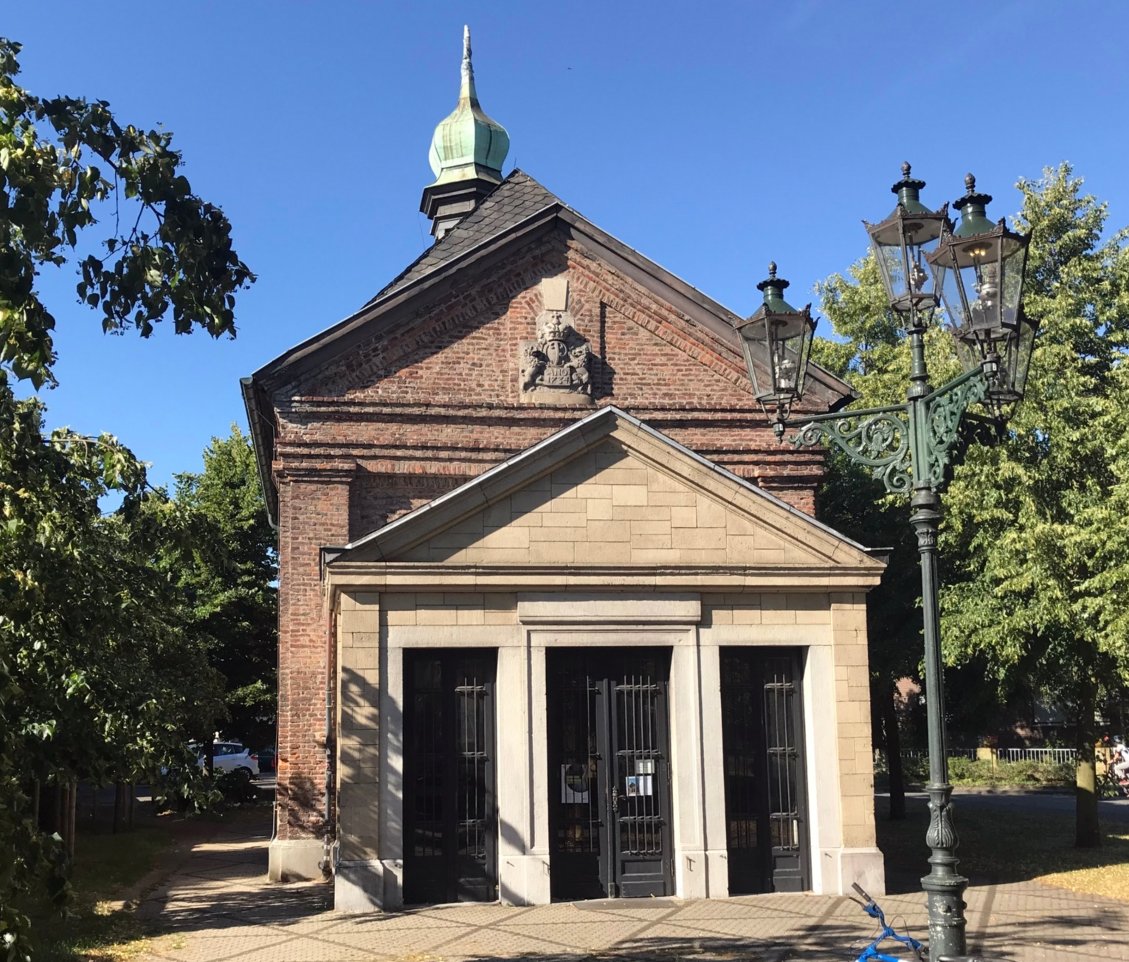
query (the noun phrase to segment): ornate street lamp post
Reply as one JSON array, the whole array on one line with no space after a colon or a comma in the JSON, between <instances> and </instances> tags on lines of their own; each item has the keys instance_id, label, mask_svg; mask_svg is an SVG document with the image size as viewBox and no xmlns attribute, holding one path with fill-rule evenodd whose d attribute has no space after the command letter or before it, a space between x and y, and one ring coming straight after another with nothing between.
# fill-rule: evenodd
<instances>
[{"instance_id":1,"label":"ornate street lamp post","mask_svg":"<svg viewBox=\"0 0 1129 962\"><path fill-rule=\"evenodd\" d=\"M911 178L909 163L903 165L903 178L891 189L899 198L893 213L879 224L866 224L892 311L903 321L910 344L911 368L905 404L818 416L801 425L790 441L796 447L831 444L881 478L888 492L909 496L921 565L925 679L929 758L929 872L922 880L928 903L931 959L964 956L966 945L963 895L968 881L958 874L946 749L938 599L937 535L941 512L940 495L963 415L972 403L983 402L1000 422L1010 406L1022 398L1036 327L1023 315L1021 304L1028 237L988 221L984 210L991 197L976 192L973 175L966 177L966 194L955 202L962 220L954 227L944 207L933 213L918 200L925 182ZM807 308L797 312L782 300L785 281L777 280L771 264L770 278L757 286L764 292L764 305L738 328L757 397L782 439L793 403L801 399L814 324ZM941 308L955 339L963 373L937 389L930 386L924 353L924 334ZM766 370L772 383L761 384Z\"/></svg>"}]
</instances>

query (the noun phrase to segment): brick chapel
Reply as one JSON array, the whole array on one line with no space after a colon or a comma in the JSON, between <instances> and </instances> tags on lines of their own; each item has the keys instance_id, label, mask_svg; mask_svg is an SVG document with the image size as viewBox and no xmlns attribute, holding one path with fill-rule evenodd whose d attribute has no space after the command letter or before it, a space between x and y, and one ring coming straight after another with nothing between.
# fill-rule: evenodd
<instances>
[{"instance_id":1,"label":"brick chapel","mask_svg":"<svg viewBox=\"0 0 1129 962\"><path fill-rule=\"evenodd\" d=\"M479 106L466 36L458 106L436 129L429 158L437 179L424 189L421 208L433 223L434 244L357 312L292 348L243 381L244 399L280 553L278 792L269 873L276 880L333 874L337 909L356 912L472 899L513 904L639 896L711 897L774 891L844 892L854 880L882 891L882 857L875 848L865 598L882 574L882 562L813 517L823 455L778 444L754 397L735 330L742 318L596 226L522 170L501 173L509 137ZM803 403L810 414L835 409L851 396L847 384L816 368Z\"/></svg>"}]
</instances>

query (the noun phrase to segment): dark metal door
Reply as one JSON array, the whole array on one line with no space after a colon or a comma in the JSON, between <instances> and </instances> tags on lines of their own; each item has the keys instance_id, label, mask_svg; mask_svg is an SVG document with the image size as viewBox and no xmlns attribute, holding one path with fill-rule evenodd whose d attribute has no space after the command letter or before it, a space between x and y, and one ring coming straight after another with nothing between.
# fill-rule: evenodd
<instances>
[{"instance_id":1,"label":"dark metal door","mask_svg":"<svg viewBox=\"0 0 1129 962\"><path fill-rule=\"evenodd\" d=\"M750 648L724 648L721 654L722 701L729 886L731 894L777 891L803 891L809 888L801 702L798 688L801 671L800 654L793 650Z\"/></svg>"},{"instance_id":2,"label":"dark metal door","mask_svg":"<svg viewBox=\"0 0 1129 962\"><path fill-rule=\"evenodd\" d=\"M493 705L496 652L479 650L405 651L404 834L405 841L404 898L407 904L495 900L497 896Z\"/></svg>"},{"instance_id":3,"label":"dark metal door","mask_svg":"<svg viewBox=\"0 0 1129 962\"><path fill-rule=\"evenodd\" d=\"M548 652L550 807L553 896L565 899L667 895L673 890L671 871L669 736L667 725L667 685L670 657L669 649L555 650Z\"/></svg>"}]
</instances>

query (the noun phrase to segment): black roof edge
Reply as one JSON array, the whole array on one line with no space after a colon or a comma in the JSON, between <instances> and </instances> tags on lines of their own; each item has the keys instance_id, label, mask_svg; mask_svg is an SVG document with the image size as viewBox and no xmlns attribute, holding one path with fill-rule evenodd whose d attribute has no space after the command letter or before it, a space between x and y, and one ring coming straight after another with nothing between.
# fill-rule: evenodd
<instances>
[{"instance_id":1,"label":"black roof edge","mask_svg":"<svg viewBox=\"0 0 1129 962\"><path fill-rule=\"evenodd\" d=\"M559 216L573 227L581 230L615 254L625 259L666 285L680 296L718 318L723 323L712 332L724 339L738 339L734 322L745 319L701 290L624 242L603 230L565 204ZM860 396L849 384L815 362L809 362L811 368L818 372L817 381L838 397L828 406L828 412L835 412ZM741 348L736 340L731 345L740 354Z\"/></svg>"},{"instance_id":2,"label":"black roof edge","mask_svg":"<svg viewBox=\"0 0 1129 962\"><path fill-rule=\"evenodd\" d=\"M263 414L263 410L258 397L263 393L253 376L240 378L241 391L248 420L248 425L254 450L258 476L263 493L269 523L274 530L278 531L278 508L277 495L272 481L270 465L273 457L275 428L273 421ZM264 427L269 433L269 440L263 436Z\"/></svg>"},{"instance_id":3,"label":"black roof edge","mask_svg":"<svg viewBox=\"0 0 1129 962\"><path fill-rule=\"evenodd\" d=\"M421 289L425 289L448 274L450 270L473 262L486 254L499 243L521 235L531 233L554 217L565 205L556 202L538 210L525 219L496 233L480 244L449 259L435 269L391 291L385 296L370 302L349 316L299 343L263 366L252 376L258 381L277 380L284 371L292 367L296 375L307 369L298 363L317 354L320 347L337 340L365 324L375 314L400 301L408 299Z\"/></svg>"}]
</instances>

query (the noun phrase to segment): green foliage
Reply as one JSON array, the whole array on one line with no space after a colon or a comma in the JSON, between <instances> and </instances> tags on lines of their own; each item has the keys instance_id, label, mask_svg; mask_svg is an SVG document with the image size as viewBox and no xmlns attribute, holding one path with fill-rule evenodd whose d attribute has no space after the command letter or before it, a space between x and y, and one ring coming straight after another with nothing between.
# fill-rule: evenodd
<instances>
[{"instance_id":1,"label":"green foliage","mask_svg":"<svg viewBox=\"0 0 1129 962\"><path fill-rule=\"evenodd\" d=\"M86 438L61 429L46 435L42 423L43 406L36 400L16 401L6 381L0 379L0 687L0 850L12 853L0 871L1 931L10 959L27 957L27 902L46 899L59 904L65 896L58 845L38 831L30 799L33 784L48 787L81 778L103 783L114 779L139 780L183 756L187 736L219 710L217 677L190 631L179 591L154 563L170 543L185 543L193 537L191 519L160 493L148 490L143 466L113 437ZM121 509L103 516L98 501L111 492L123 496Z\"/></svg>"},{"instance_id":2,"label":"green foliage","mask_svg":"<svg viewBox=\"0 0 1129 962\"><path fill-rule=\"evenodd\" d=\"M963 756L955 755L949 757L948 764L950 782L954 785L965 787L998 788L1068 787L1074 784L1074 767L1072 763L1060 763L1028 760L1014 761L994 761L990 759L974 759ZM906 778L913 783L924 784L928 779L929 772L928 759L922 754L903 760Z\"/></svg>"},{"instance_id":3,"label":"green foliage","mask_svg":"<svg viewBox=\"0 0 1129 962\"><path fill-rule=\"evenodd\" d=\"M184 748L189 733L205 730L222 711L221 678L207 662L207 648L175 580L160 563L201 534L198 515L148 489L142 464L110 435L91 439L62 430L45 435L38 401L16 402L8 377L28 379L37 387L54 382L54 318L35 288L41 269L76 263L78 301L100 312L104 331L118 334L131 327L147 338L164 318L181 334L200 327L214 336L234 334L234 296L255 278L232 249L229 224L222 211L193 194L169 132L119 124L105 102L68 97L41 98L17 85L19 44L0 38L0 853L0 951L8 962L30 958L28 906L62 905L67 895L62 847L38 829L33 792L84 778L97 782L154 775L163 763L185 772L182 789L193 792L200 776ZM104 517L99 501L108 494L123 498L121 510Z\"/></svg>"},{"instance_id":4,"label":"green foliage","mask_svg":"<svg viewBox=\"0 0 1129 962\"><path fill-rule=\"evenodd\" d=\"M990 759L972 759L958 756L949 759L949 770L950 780L954 785L982 787L1063 787L1072 786L1074 782L1074 766L1070 763L1057 763L1026 760L1021 761L993 763Z\"/></svg>"},{"instance_id":5,"label":"green foliage","mask_svg":"<svg viewBox=\"0 0 1129 962\"><path fill-rule=\"evenodd\" d=\"M17 85L19 44L0 38L0 366L38 386L51 381L55 354L51 334L56 321L35 291L36 274L45 266L61 267L78 254L81 236L105 220L100 249L79 258L78 300L101 312L104 331L117 333L132 327L148 338L157 322L170 316L177 334L199 326L214 336L234 334L234 294L256 279L232 248L229 223L221 210L195 195L183 174L181 153L173 149L171 133L119 124L105 102L69 97L39 98Z\"/></svg>"},{"instance_id":6,"label":"green foliage","mask_svg":"<svg viewBox=\"0 0 1129 962\"><path fill-rule=\"evenodd\" d=\"M1040 325L1025 399L1012 414L1005 437L994 447L970 447L946 497L947 522L942 533L942 555L949 561L943 600L946 657L953 662L977 658L1002 690L1022 676L1073 713L1081 749L1093 744L1094 710L1104 697L1129 683L1129 635L1123 594L1129 562L1129 536L1124 532L1129 441L1124 413L1129 396L1125 359L1129 338L1129 237L1123 230L1102 241L1107 208L1082 190L1082 184L1067 165L1045 171L1041 181L1019 183L1025 199L1016 226L1033 232L1024 306Z\"/></svg>"},{"instance_id":7,"label":"green foliage","mask_svg":"<svg viewBox=\"0 0 1129 962\"><path fill-rule=\"evenodd\" d=\"M230 732L255 747L272 739L275 718L277 641L277 560L275 535L269 523L250 440L234 425L229 438L214 438L204 453L204 470L199 473L178 474L175 503L195 518L201 533L185 550L171 550L162 561L163 567L177 583L188 603L193 630L206 640L210 662L225 678L225 700Z\"/></svg>"},{"instance_id":8,"label":"green foliage","mask_svg":"<svg viewBox=\"0 0 1129 962\"><path fill-rule=\"evenodd\" d=\"M1129 434L1124 413L1129 403L1129 374L1124 361L1129 338L1129 254L1124 231L1103 240L1106 207L1081 191L1081 181L1065 165L1046 171L1041 181L1019 183L1025 199L1016 227L1032 231L1025 308L1040 324L1026 395L998 443L969 445L945 495L946 519L942 526L942 639L947 662L961 668L961 697L949 705L976 704L983 724L985 706L1017 692L1035 692L1071 709L1087 740L1100 699L1129 682L1129 524ZM824 519L866 543L895 546L883 585L871 597L872 668L879 674L905 672L920 654L916 551L904 502L890 498L845 458L832 457L830 477L820 499ZM848 277L836 275L820 286L822 308L842 342L817 342L815 358L852 381L860 396L857 406L875 406L903 401L909 369L908 344L887 310L876 265L869 256L852 267ZM927 360L934 385L958 373L948 334L938 324L927 336Z\"/></svg>"},{"instance_id":9,"label":"green foliage","mask_svg":"<svg viewBox=\"0 0 1129 962\"><path fill-rule=\"evenodd\" d=\"M881 483L839 451L829 452L828 476L818 498L820 519L867 546L891 549L882 584L868 598L868 630L871 668L877 696L888 697L892 683L902 676L917 676L921 653L921 618L917 602L920 592L916 542L909 523L909 509L904 499L888 496ZM903 402L911 364L903 330L889 312L876 261L869 255L851 266L848 277L834 275L818 286L821 311L830 322L838 341L817 338L813 346L813 359L849 380L859 396L854 406L864 408ZM933 355L943 343L931 336L929 346Z\"/></svg>"}]
</instances>

